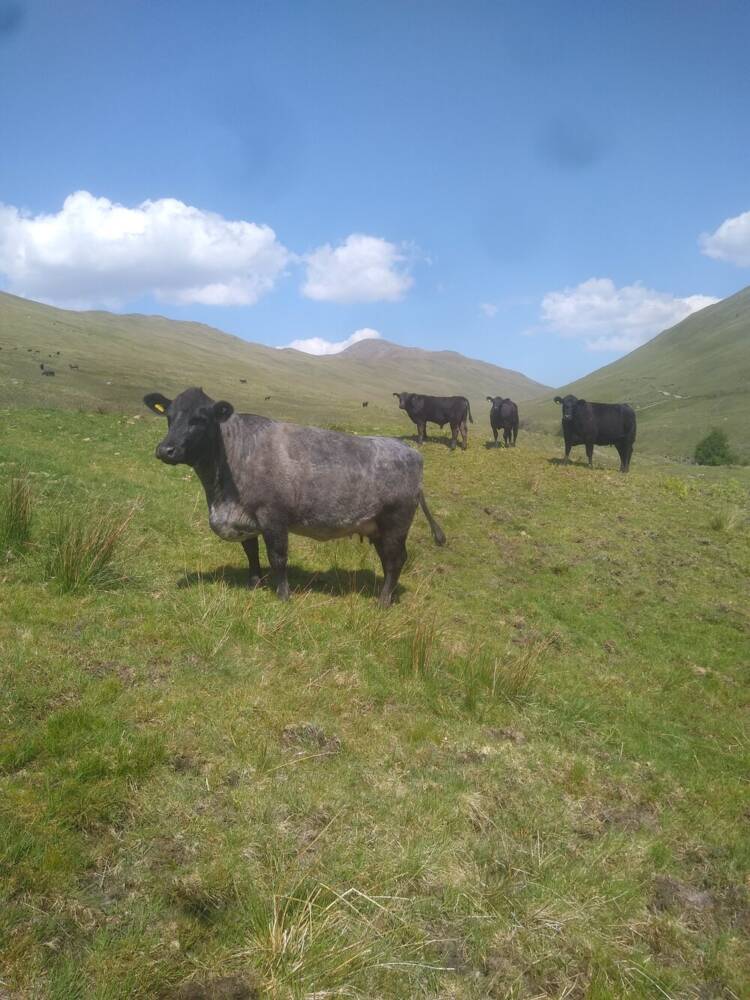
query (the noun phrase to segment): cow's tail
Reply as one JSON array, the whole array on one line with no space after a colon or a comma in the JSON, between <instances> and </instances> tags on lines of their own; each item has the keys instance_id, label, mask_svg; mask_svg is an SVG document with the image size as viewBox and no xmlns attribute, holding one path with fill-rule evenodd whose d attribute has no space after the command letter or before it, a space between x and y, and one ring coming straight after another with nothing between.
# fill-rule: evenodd
<instances>
[{"instance_id":1,"label":"cow's tail","mask_svg":"<svg viewBox=\"0 0 750 1000\"><path fill-rule=\"evenodd\" d=\"M468 412L469 420L472 424L474 422L473 419L471 412L469 399L465 397L464 398L467 404L467 408Z\"/></svg>"},{"instance_id":2,"label":"cow's tail","mask_svg":"<svg viewBox=\"0 0 750 1000\"><path fill-rule=\"evenodd\" d=\"M419 504L429 524L434 541L439 546L446 544L446 537L443 531L433 517L428 507L422 489L418 494Z\"/></svg>"}]
</instances>

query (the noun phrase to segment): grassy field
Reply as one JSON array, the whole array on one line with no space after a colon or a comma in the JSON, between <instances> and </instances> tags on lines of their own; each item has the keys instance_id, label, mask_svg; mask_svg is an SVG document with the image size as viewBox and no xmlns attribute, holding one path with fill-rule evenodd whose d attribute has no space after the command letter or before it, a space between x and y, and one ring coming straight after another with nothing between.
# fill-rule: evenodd
<instances>
[{"instance_id":1,"label":"grassy field","mask_svg":"<svg viewBox=\"0 0 750 1000\"><path fill-rule=\"evenodd\" d=\"M750 673L748 470L700 470L635 456L630 476L615 473L615 453L596 454L596 469L559 465L560 440L522 433L516 450L488 450L477 433L467 453L451 453L437 439L425 445L427 496L449 542L438 550L418 513L398 606L382 613L373 598L378 562L367 544L291 539L292 602L280 604L270 590L246 591L244 553L210 535L201 487L188 468L165 468L151 456L164 425L150 416L9 409L0 412L0 539L0 997L69 1000L163 997L378 998L741 998L750 990L750 848L747 714ZM86 542L80 533L97 527L115 544L113 562L91 563L90 583L76 574ZM24 544L24 486L6 503L12 479L20 476L30 492L30 540Z\"/></svg>"},{"instance_id":2,"label":"grassy field","mask_svg":"<svg viewBox=\"0 0 750 1000\"><path fill-rule=\"evenodd\" d=\"M557 391L561 395L571 392L581 398L604 401L627 401L636 408L638 416L638 438L636 449L678 458L692 458L696 444L714 427L728 433L734 451L745 461L750 461L750 287L694 314L626 356ZM533 428L550 432L559 422L559 414L546 398L524 406L524 412Z\"/></svg>"}]
</instances>

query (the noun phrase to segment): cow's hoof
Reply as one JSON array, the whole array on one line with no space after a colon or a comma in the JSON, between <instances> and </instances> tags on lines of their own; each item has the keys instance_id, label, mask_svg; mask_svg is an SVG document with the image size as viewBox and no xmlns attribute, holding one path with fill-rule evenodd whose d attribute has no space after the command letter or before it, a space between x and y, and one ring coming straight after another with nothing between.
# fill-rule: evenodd
<instances>
[{"instance_id":1,"label":"cow's hoof","mask_svg":"<svg viewBox=\"0 0 750 1000\"><path fill-rule=\"evenodd\" d=\"M288 601L290 598L290 593L287 585L278 587L276 592L278 597L281 601Z\"/></svg>"},{"instance_id":2,"label":"cow's hoof","mask_svg":"<svg viewBox=\"0 0 750 1000\"><path fill-rule=\"evenodd\" d=\"M392 602L392 594L381 594L378 603L381 608L386 609L390 607Z\"/></svg>"},{"instance_id":3,"label":"cow's hoof","mask_svg":"<svg viewBox=\"0 0 750 1000\"><path fill-rule=\"evenodd\" d=\"M250 575L248 583L249 589L257 589L261 584L261 578L256 575Z\"/></svg>"}]
</instances>

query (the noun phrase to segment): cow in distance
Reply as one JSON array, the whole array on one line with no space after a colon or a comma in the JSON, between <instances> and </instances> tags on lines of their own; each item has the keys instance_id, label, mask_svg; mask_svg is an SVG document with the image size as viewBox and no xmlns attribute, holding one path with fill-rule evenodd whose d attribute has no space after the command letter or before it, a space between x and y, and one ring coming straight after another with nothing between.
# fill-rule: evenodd
<instances>
[{"instance_id":1,"label":"cow in distance","mask_svg":"<svg viewBox=\"0 0 750 1000\"><path fill-rule=\"evenodd\" d=\"M392 394L399 400L399 408L405 411L417 427L417 442L421 444L426 440L426 423L436 423L442 429L446 424L450 424L451 432L450 449L455 449L459 433L461 434L463 451L468 447L468 435L467 418L473 424L469 401L464 396L443 397L404 392Z\"/></svg>"},{"instance_id":2,"label":"cow in distance","mask_svg":"<svg viewBox=\"0 0 750 1000\"><path fill-rule=\"evenodd\" d=\"M631 406L625 403L605 403L589 402L569 394L564 397L556 396L553 401L562 406L562 428L565 445L565 462L568 463L571 447L584 443L589 466L593 468L593 451L595 445L612 445L617 449L620 459L620 472L628 473L636 434L636 415Z\"/></svg>"},{"instance_id":3,"label":"cow in distance","mask_svg":"<svg viewBox=\"0 0 750 1000\"><path fill-rule=\"evenodd\" d=\"M236 413L230 402L213 400L199 388L189 388L172 400L156 392L144 397L144 404L167 420L167 433L156 449L156 457L170 465L185 464L193 467L204 487L212 530L223 540L241 542L248 559L252 588L260 584L259 537L264 539L279 598L288 599L287 559L290 532L323 541L358 534L369 539L377 551L385 575L379 604L389 606L406 558L406 540L418 505L422 509L437 545L445 544L445 535L429 510L422 489L423 459L417 451L394 439L353 435L277 421L256 414Z\"/></svg>"},{"instance_id":4,"label":"cow in distance","mask_svg":"<svg viewBox=\"0 0 750 1000\"><path fill-rule=\"evenodd\" d=\"M501 429L503 433L503 440L506 447L515 446L519 427L519 417L517 404L509 398L504 398L500 396L493 397L487 396L487 400L492 404L490 411L490 422L496 447L499 447L498 435Z\"/></svg>"}]
</instances>

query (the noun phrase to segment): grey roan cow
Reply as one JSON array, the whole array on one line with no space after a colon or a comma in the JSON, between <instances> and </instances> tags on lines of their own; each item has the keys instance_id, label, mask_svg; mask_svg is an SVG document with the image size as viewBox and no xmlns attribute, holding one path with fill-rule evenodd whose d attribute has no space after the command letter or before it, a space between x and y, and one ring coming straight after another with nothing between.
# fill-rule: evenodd
<instances>
[{"instance_id":1,"label":"grey roan cow","mask_svg":"<svg viewBox=\"0 0 750 1000\"><path fill-rule=\"evenodd\" d=\"M621 462L620 471L626 473L629 469L636 433L636 416L634 410L626 403L615 404L588 402L573 395L567 395L564 397L556 396L553 401L562 405L562 427L565 444L565 461L568 462L570 451L573 446L581 444L585 445L589 466L593 466L593 450L595 445L614 445L618 452Z\"/></svg>"},{"instance_id":2,"label":"grey roan cow","mask_svg":"<svg viewBox=\"0 0 750 1000\"><path fill-rule=\"evenodd\" d=\"M462 436L462 448L467 449L468 436L467 419L473 423L469 402L467 398L462 396L442 397L403 392L399 393L392 393L399 401L399 408L406 411L409 417L417 426L417 440L421 445L426 437L426 424L430 422L438 424L441 428L446 424L450 424L451 432L450 448L455 449L459 432Z\"/></svg>"},{"instance_id":3,"label":"grey roan cow","mask_svg":"<svg viewBox=\"0 0 750 1000\"><path fill-rule=\"evenodd\" d=\"M210 528L225 541L241 541L249 562L251 588L260 584L259 536L263 536L279 598L288 599L287 560L289 532L325 541L356 534L370 539L380 557L385 577L379 603L388 607L406 559L406 539L418 504L423 510L437 545L445 544L445 535L429 511L421 488L423 459L415 450L391 438L358 436L286 423L251 414L237 414L229 402L212 400L199 388L189 388L172 400L155 392L144 397L145 405L168 419L168 432L156 449L156 457L168 464L187 464L194 468L203 485L207 497Z\"/></svg>"},{"instance_id":4,"label":"grey roan cow","mask_svg":"<svg viewBox=\"0 0 750 1000\"><path fill-rule=\"evenodd\" d=\"M502 429L504 443L506 447L511 445L515 447L519 426L519 417L517 404L508 398L486 396L487 400L492 404L490 412L490 421L495 443L499 447L498 432Z\"/></svg>"}]
</instances>

